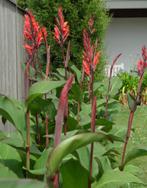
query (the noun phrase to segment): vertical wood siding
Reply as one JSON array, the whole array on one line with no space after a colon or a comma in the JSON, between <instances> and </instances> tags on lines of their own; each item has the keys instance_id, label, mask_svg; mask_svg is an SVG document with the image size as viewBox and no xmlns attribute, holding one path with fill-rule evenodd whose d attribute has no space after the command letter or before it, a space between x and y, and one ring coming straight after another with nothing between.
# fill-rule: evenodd
<instances>
[{"instance_id":1,"label":"vertical wood siding","mask_svg":"<svg viewBox=\"0 0 147 188\"><path fill-rule=\"evenodd\" d=\"M14 98L22 100L24 96L24 87L23 76L22 63L24 63L25 57L24 58L23 39L23 12L17 9L17 7L8 1L6 0L0 0L0 94L3 94L8 96ZM7 130L11 130L10 126L7 126L3 129Z\"/></svg>"}]
</instances>

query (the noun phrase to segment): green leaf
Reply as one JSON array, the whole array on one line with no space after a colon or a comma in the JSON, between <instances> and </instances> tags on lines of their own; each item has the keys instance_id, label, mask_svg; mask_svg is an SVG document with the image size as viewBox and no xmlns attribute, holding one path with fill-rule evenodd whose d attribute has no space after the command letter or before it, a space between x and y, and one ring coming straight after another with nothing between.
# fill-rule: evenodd
<instances>
[{"instance_id":1,"label":"green leaf","mask_svg":"<svg viewBox=\"0 0 147 188\"><path fill-rule=\"evenodd\" d=\"M81 101L82 97L82 93L79 85L78 84L74 84L72 87L71 91L72 93L72 99L76 100L77 101Z\"/></svg>"},{"instance_id":2,"label":"green leaf","mask_svg":"<svg viewBox=\"0 0 147 188\"><path fill-rule=\"evenodd\" d=\"M111 96L115 96L118 92L122 84L122 82L119 77L116 76L112 78L111 81L111 87L112 85L110 93Z\"/></svg>"},{"instance_id":3,"label":"green leaf","mask_svg":"<svg viewBox=\"0 0 147 188\"><path fill-rule=\"evenodd\" d=\"M75 183L77 188L87 188L88 186L88 178L89 174L87 170L86 170L81 166L80 162L76 160L71 159L62 164L61 168L60 170L63 181L63 183L62 187L65 188L75 188Z\"/></svg>"},{"instance_id":4,"label":"green leaf","mask_svg":"<svg viewBox=\"0 0 147 188\"><path fill-rule=\"evenodd\" d=\"M22 163L21 158L19 154L16 149L6 144L2 143L0 143L0 163L7 167L20 177L23 177L22 167Z\"/></svg>"},{"instance_id":5,"label":"green leaf","mask_svg":"<svg viewBox=\"0 0 147 188\"><path fill-rule=\"evenodd\" d=\"M105 119L97 119L96 121L96 125L103 126L102 129L104 131L109 132L112 128L112 126L114 123Z\"/></svg>"},{"instance_id":6,"label":"green leaf","mask_svg":"<svg viewBox=\"0 0 147 188\"><path fill-rule=\"evenodd\" d=\"M139 157L146 156L147 156L147 148L135 148L133 149L127 153L125 160L125 164L131 161L132 160L133 160Z\"/></svg>"},{"instance_id":7,"label":"green leaf","mask_svg":"<svg viewBox=\"0 0 147 188\"><path fill-rule=\"evenodd\" d=\"M41 156L36 162L34 166L34 170L30 170L31 173L34 174L39 175L43 175L45 173L46 169L46 164L48 157L49 154L51 150L51 148L47 149L45 149L42 154Z\"/></svg>"},{"instance_id":8,"label":"green leaf","mask_svg":"<svg viewBox=\"0 0 147 188\"><path fill-rule=\"evenodd\" d=\"M125 185L123 184L134 183L143 184L143 182L138 178L132 174L128 172L124 171L120 171L117 169L113 170L110 170L106 171L103 175L99 180L99 181L93 184L92 188L104 188L108 185L112 186L111 185L113 184L114 185L120 186L118 187Z\"/></svg>"},{"instance_id":9,"label":"green leaf","mask_svg":"<svg viewBox=\"0 0 147 188\"><path fill-rule=\"evenodd\" d=\"M80 84L81 78L81 71L74 65L72 65L71 68L76 74L77 79Z\"/></svg>"},{"instance_id":10,"label":"green leaf","mask_svg":"<svg viewBox=\"0 0 147 188\"><path fill-rule=\"evenodd\" d=\"M62 86L63 84L64 86L65 81L58 81L42 80L44 81L40 81L34 84L30 87L29 93L26 103L28 107L30 103L36 98L43 95L43 94L47 94L50 91L54 89Z\"/></svg>"},{"instance_id":11,"label":"green leaf","mask_svg":"<svg viewBox=\"0 0 147 188\"><path fill-rule=\"evenodd\" d=\"M76 135L73 136L65 140L58 145L51 153L48 159L47 166L47 173L50 177L51 176L55 173L59 166L63 158L67 155L73 152L77 149L89 144L96 141L100 141L104 139L110 139L110 136L102 132L98 132L96 133L84 133Z\"/></svg>"},{"instance_id":12,"label":"green leaf","mask_svg":"<svg viewBox=\"0 0 147 188\"><path fill-rule=\"evenodd\" d=\"M45 183L43 182L42 182L35 180L28 180L30 179L26 180L26 179L17 180L3 179L5 180L1 179L0 182L0 187L7 188L35 188L33 187L38 188L43 188L45 187Z\"/></svg>"},{"instance_id":13,"label":"green leaf","mask_svg":"<svg viewBox=\"0 0 147 188\"><path fill-rule=\"evenodd\" d=\"M16 179L18 179L18 176L10 169L6 166L0 163L0 179L3 178ZM0 186L1 188L1 183Z\"/></svg>"},{"instance_id":14,"label":"green leaf","mask_svg":"<svg viewBox=\"0 0 147 188\"><path fill-rule=\"evenodd\" d=\"M128 95L128 101L129 109L134 112L136 111L137 105L135 99L128 93L127 97Z\"/></svg>"},{"instance_id":15,"label":"green leaf","mask_svg":"<svg viewBox=\"0 0 147 188\"><path fill-rule=\"evenodd\" d=\"M26 140L26 133L25 116L25 111L21 103L17 101L15 101L5 96L0 95L0 115L1 115L6 119L10 121L21 134L22 135L24 140Z\"/></svg>"},{"instance_id":16,"label":"green leaf","mask_svg":"<svg viewBox=\"0 0 147 188\"><path fill-rule=\"evenodd\" d=\"M14 132L9 132L7 133L6 131L5 136L6 136L4 140L2 140L2 143L8 144L8 145L16 147L24 147L24 141L21 135L18 131L12 131Z\"/></svg>"}]
</instances>

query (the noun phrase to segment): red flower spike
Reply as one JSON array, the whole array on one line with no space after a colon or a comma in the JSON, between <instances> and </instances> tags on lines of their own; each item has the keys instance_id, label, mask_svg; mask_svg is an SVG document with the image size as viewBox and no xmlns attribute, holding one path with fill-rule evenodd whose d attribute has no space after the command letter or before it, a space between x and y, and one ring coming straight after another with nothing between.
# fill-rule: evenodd
<instances>
[{"instance_id":1,"label":"red flower spike","mask_svg":"<svg viewBox=\"0 0 147 188\"><path fill-rule=\"evenodd\" d=\"M90 76L90 67L84 59L83 62L83 68L85 73L89 76Z\"/></svg>"},{"instance_id":2,"label":"red flower spike","mask_svg":"<svg viewBox=\"0 0 147 188\"><path fill-rule=\"evenodd\" d=\"M144 62L145 61L143 61L140 59L137 64L137 66L138 74L141 75L143 73L144 69L146 66Z\"/></svg>"},{"instance_id":3,"label":"red flower spike","mask_svg":"<svg viewBox=\"0 0 147 188\"><path fill-rule=\"evenodd\" d=\"M33 47L27 44L25 44L24 47L29 55L32 56L33 51Z\"/></svg>"},{"instance_id":4,"label":"red flower spike","mask_svg":"<svg viewBox=\"0 0 147 188\"><path fill-rule=\"evenodd\" d=\"M43 38L45 43L47 42L47 34L48 36L47 32L46 27L42 27L41 30Z\"/></svg>"},{"instance_id":5,"label":"red flower spike","mask_svg":"<svg viewBox=\"0 0 147 188\"><path fill-rule=\"evenodd\" d=\"M61 139L62 130L64 118L65 114L66 116L67 110L68 98L68 93L72 86L72 81L73 83L74 76L71 76L67 81L63 88L61 92L59 101L57 114L56 117L55 132L55 140L54 138L55 142L54 145L55 147L59 144Z\"/></svg>"},{"instance_id":6,"label":"red flower spike","mask_svg":"<svg viewBox=\"0 0 147 188\"><path fill-rule=\"evenodd\" d=\"M61 45L63 45L69 35L69 27L68 22L65 22L64 19L62 7L59 7L58 10L58 18L56 18L56 24L54 28L54 37L57 43Z\"/></svg>"},{"instance_id":7,"label":"red flower spike","mask_svg":"<svg viewBox=\"0 0 147 188\"><path fill-rule=\"evenodd\" d=\"M35 19L35 18L31 12L28 12L24 17L25 21L24 19L24 32L23 32L25 40L30 42L28 44L27 42L24 46L24 47L29 55L33 55L33 54L36 50L37 49L38 49L41 44L43 40L42 28L40 27L38 22Z\"/></svg>"},{"instance_id":8,"label":"red flower spike","mask_svg":"<svg viewBox=\"0 0 147 188\"><path fill-rule=\"evenodd\" d=\"M91 40L89 35L87 31L85 29L83 32L83 43L84 47L83 58L83 68L85 72L89 77L90 75L90 71L92 67L93 71L95 71L96 67L96 66L99 62L100 56L100 52L96 52L96 55L95 52L95 46L93 45L91 45Z\"/></svg>"},{"instance_id":9,"label":"red flower spike","mask_svg":"<svg viewBox=\"0 0 147 188\"><path fill-rule=\"evenodd\" d=\"M93 63L94 69L95 70L96 69L96 65L99 63L100 57L100 52L97 52L95 56L94 57Z\"/></svg>"},{"instance_id":10,"label":"red flower spike","mask_svg":"<svg viewBox=\"0 0 147 188\"><path fill-rule=\"evenodd\" d=\"M60 36L61 34L59 28L58 29L57 25L55 25L54 30L54 37L57 43L61 44Z\"/></svg>"},{"instance_id":11,"label":"red flower spike","mask_svg":"<svg viewBox=\"0 0 147 188\"><path fill-rule=\"evenodd\" d=\"M142 51L142 56L145 62L146 60L147 62L147 50L146 46L143 46Z\"/></svg>"}]
</instances>

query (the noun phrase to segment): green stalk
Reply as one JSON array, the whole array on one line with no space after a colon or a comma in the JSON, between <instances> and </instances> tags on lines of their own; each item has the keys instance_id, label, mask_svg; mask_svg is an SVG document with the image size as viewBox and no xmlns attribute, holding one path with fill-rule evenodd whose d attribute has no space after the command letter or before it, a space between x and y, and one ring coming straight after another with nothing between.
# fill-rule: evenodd
<instances>
[{"instance_id":1,"label":"green stalk","mask_svg":"<svg viewBox=\"0 0 147 188\"><path fill-rule=\"evenodd\" d=\"M26 138L26 169L29 170L30 168L30 114L29 110L27 110L26 117L26 127L27 131Z\"/></svg>"},{"instance_id":2,"label":"green stalk","mask_svg":"<svg viewBox=\"0 0 147 188\"><path fill-rule=\"evenodd\" d=\"M126 135L125 142L123 147L122 156L121 162L120 169L121 170L123 171L125 164L125 156L128 143L128 142L130 138L132 127L133 120L134 116L134 114L137 108L137 104L139 103L140 105L139 99L140 101L141 89L143 80L144 70L143 72L140 76L140 78L138 84L137 95L135 100L134 101L134 105L131 107L130 105L130 113L128 121L128 127Z\"/></svg>"}]
</instances>

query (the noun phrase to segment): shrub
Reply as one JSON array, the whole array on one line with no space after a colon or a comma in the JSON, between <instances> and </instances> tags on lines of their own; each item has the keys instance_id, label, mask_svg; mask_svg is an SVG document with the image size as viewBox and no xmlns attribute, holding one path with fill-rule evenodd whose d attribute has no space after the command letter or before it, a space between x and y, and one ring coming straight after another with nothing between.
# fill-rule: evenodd
<instances>
[{"instance_id":1,"label":"shrub","mask_svg":"<svg viewBox=\"0 0 147 188\"><path fill-rule=\"evenodd\" d=\"M71 51L71 59L72 63L76 64L79 68L81 67L83 46L82 41L82 32L85 27L87 27L87 23L90 17L93 16L95 21L95 26L96 31L93 37L94 41L97 37L98 39L99 45L99 49L103 51L103 41L105 33L109 20L105 6L104 2L100 0L79 0L75 1L69 0L34 0L36 1L28 0L18 0L18 4L24 8L27 8L32 10L36 17L38 21L48 29L48 33L49 35L48 39L51 46L52 52L52 62L54 62L54 66L60 62L61 62L61 51L59 51L57 45L54 40L53 37L53 30L55 22L55 18L57 14L57 10L60 4L61 5L62 5L64 12L65 17L68 22L70 26L70 31ZM101 59L101 66L99 66L98 71L99 73L103 70L104 66L105 57L103 56ZM96 77L100 78L100 74Z\"/></svg>"}]
</instances>

